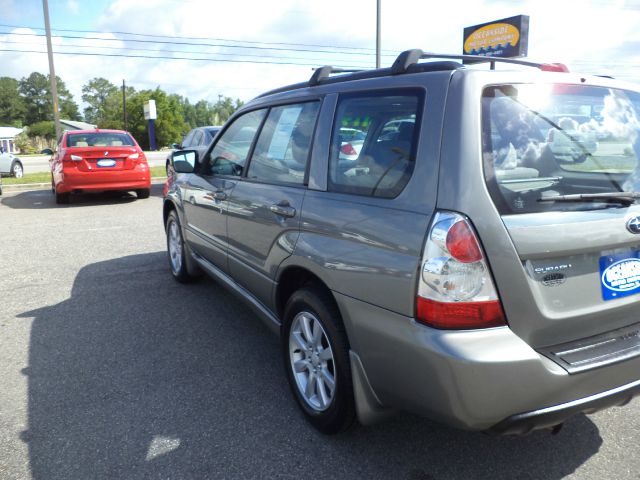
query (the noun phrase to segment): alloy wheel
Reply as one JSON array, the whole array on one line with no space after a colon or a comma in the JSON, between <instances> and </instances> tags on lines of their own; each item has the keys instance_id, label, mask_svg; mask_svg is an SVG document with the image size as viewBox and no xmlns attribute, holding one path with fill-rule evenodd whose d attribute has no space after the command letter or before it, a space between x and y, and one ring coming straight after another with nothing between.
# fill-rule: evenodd
<instances>
[{"instance_id":1,"label":"alloy wheel","mask_svg":"<svg viewBox=\"0 0 640 480\"><path fill-rule=\"evenodd\" d=\"M326 332L321 323L315 315L306 311L297 314L293 321L289 336L289 357L293 374L299 393L309 407L313 410L319 412L327 410L332 404L335 394L336 382L335 362L332 349Z\"/></svg>"}]
</instances>

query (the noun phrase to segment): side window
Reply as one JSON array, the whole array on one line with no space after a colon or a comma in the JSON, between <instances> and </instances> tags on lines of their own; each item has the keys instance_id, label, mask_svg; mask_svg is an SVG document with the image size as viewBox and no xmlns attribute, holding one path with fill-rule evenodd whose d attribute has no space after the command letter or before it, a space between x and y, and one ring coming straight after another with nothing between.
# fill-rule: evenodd
<instances>
[{"instance_id":1,"label":"side window","mask_svg":"<svg viewBox=\"0 0 640 480\"><path fill-rule=\"evenodd\" d=\"M329 167L328 187L330 191L387 198L394 198L404 189L414 170L417 141L424 93L419 90L401 90L403 91L383 92L341 96L339 100L333 129Z\"/></svg>"},{"instance_id":2,"label":"side window","mask_svg":"<svg viewBox=\"0 0 640 480\"><path fill-rule=\"evenodd\" d=\"M195 132L193 130L189 132L188 133L184 138L181 144L182 149L183 148L187 148L191 146L192 144L192 140Z\"/></svg>"},{"instance_id":3,"label":"side window","mask_svg":"<svg viewBox=\"0 0 640 480\"><path fill-rule=\"evenodd\" d=\"M244 170L249 152L253 142L255 135L261 124L266 113L265 109L247 113L234 120L218 140L202 167L202 173L206 175L224 175L241 176Z\"/></svg>"},{"instance_id":4,"label":"side window","mask_svg":"<svg viewBox=\"0 0 640 480\"><path fill-rule=\"evenodd\" d=\"M248 169L247 177L267 183L285 183L302 185L304 181L305 170L310 154L310 148L319 106L318 102L307 103L277 107L271 109L261 133Z\"/></svg>"},{"instance_id":5,"label":"side window","mask_svg":"<svg viewBox=\"0 0 640 480\"><path fill-rule=\"evenodd\" d=\"M195 132L192 143L195 146L199 146L204 144L203 137L203 132L199 130Z\"/></svg>"}]
</instances>

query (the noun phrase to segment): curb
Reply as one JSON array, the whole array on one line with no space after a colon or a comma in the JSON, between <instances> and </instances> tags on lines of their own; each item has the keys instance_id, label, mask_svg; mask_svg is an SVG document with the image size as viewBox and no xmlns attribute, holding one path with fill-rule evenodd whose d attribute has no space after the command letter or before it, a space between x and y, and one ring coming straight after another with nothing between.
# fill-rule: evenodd
<instances>
[{"instance_id":1,"label":"curb","mask_svg":"<svg viewBox=\"0 0 640 480\"><path fill-rule=\"evenodd\" d=\"M15 184L4 184L0 183L3 192L19 191L32 190L51 190L51 183L37 183ZM166 182L166 177L154 177L150 180L152 184L162 184Z\"/></svg>"}]
</instances>

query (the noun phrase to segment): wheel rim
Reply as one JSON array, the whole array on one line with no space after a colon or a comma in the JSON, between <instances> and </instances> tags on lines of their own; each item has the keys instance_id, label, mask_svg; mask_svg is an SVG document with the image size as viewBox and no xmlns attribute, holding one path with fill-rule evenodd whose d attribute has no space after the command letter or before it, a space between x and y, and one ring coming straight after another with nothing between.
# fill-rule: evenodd
<instances>
[{"instance_id":1,"label":"wheel rim","mask_svg":"<svg viewBox=\"0 0 640 480\"><path fill-rule=\"evenodd\" d=\"M168 233L168 247L171 266L174 273L180 272L182 265L182 239L178 223L172 220L169 224Z\"/></svg>"},{"instance_id":2,"label":"wheel rim","mask_svg":"<svg viewBox=\"0 0 640 480\"><path fill-rule=\"evenodd\" d=\"M13 168L13 172L15 177L18 178L22 178L23 176L23 170L20 164L15 164Z\"/></svg>"},{"instance_id":3,"label":"wheel rim","mask_svg":"<svg viewBox=\"0 0 640 480\"><path fill-rule=\"evenodd\" d=\"M309 407L318 412L325 411L330 407L335 396L335 362L329 339L322 325L315 315L309 312L300 312L294 318L289 336L289 356L293 373L299 393Z\"/></svg>"}]
</instances>

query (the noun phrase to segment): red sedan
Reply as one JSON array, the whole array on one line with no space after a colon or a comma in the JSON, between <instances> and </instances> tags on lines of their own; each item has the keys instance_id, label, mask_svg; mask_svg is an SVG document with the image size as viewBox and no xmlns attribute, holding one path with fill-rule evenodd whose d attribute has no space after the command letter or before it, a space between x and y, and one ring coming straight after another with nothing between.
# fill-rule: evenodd
<instances>
[{"instance_id":1,"label":"red sedan","mask_svg":"<svg viewBox=\"0 0 640 480\"><path fill-rule=\"evenodd\" d=\"M52 180L52 189L56 196L56 204L69 203L71 193L80 193L113 190L127 191L134 190L139 198L148 198L150 193L150 170L144 153L131 135L126 131L97 129L89 130L68 131L63 134L55 152L50 161Z\"/></svg>"}]
</instances>

